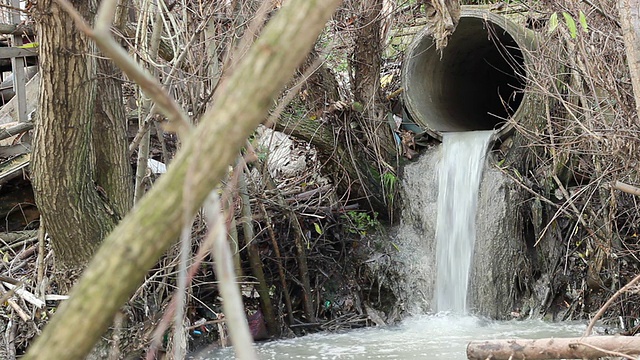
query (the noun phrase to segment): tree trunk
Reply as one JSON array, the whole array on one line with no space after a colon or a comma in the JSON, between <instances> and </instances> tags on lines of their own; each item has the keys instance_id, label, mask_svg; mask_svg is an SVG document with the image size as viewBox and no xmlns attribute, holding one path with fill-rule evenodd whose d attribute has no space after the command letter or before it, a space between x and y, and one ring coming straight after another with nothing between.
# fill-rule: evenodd
<instances>
[{"instance_id":1,"label":"tree trunk","mask_svg":"<svg viewBox=\"0 0 640 360\"><path fill-rule=\"evenodd\" d=\"M124 118L117 108L117 80L103 78L100 105L96 107L96 75L97 64L95 47L84 34L77 30L71 18L53 0L38 1L37 23L40 40L40 64L41 70L40 101L35 129L32 169L32 177L37 206L41 212L44 224L51 237L58 271L79 272L93 255L103 238L113 229L128 207L127 193L124 189L128 179L122 162L124 145L122 122ZM95 13L97 2L76 0L74 4L86 18ZM94 109L99 114L94 138ZM99 67L104 71L109 71L105 64ZM99 165L95 167L95 159L99 160ZM97 152L92 144L98 145Z\"/></svg>"},{"instance_id":2,"label":"tree trunk","mask_svg":"<svg viewBox=\"0 0 640 360\"><path fill-rule=\"evenodd\" d=\"M366 111L370 116L375 115L375 107L378 106L380 98L380 74L382 47L381 34L381 22L382 0L359 0L356 11L360 15L355 26L356 30L355 47L352 66L354 75L353 79L355 100L362 103Z\"/></svg>"},{"instance_id":3,"label":"tree trunk","mask_svg":"<svg viewBox=\"0 0 640 360\"><path fill-rule=\"evenodd\" d=\"M238 190L242 205L242 224L244 240L244 244L247 248L251 270L258 283L257 289L259 296L259 301L270 336L279 335L279 327L274 312L269 291L269 285L264 274L263 265L257 243L254 240L254 235L252 212L248 191L244 169L239 169L240 172L238 181L239 185Z\"/></svg>"},{"instance_id":4,"label":"tree trunk","mask_svg":"<svg viewBox=\"0 0 640 360\"><path fill-rule=\"evenodd\" d=\"M306 107L311 110L319 114L326 110L331 105L340 99L337 80L333 72L328 68L326 64L322 63L311 74L307 80L303 85L301 92L308 94L305 98ZM303 74L308 71L310 67L314 65L322 55L314 49L309 55L301 68L301 73Z\"/></svg>"},{"instance_id":5,"label":"tree trunk","mask_svg":"<svg viewBox=\"0 0 640 360\"><path fill-rule=\"evenodd\" d=\"M92 143L95 154L95 183L105 192L107 205L111 206L120 221L133 205L132 169L129 160L127 128L127 120L123 102L122 86L123 80L122 71L110 60L99 56L97 60L97 88L101 90L96 98L95 116L92 137ZM130 4L130 0L119 0L115 25L121 32L126 26Z\"/></svg>"},{"instance_id":6,"label":"tree trunk","mask_svg":"<svg viewBox=\"0 0 640 360\"><path fill-rule=\"evenodd\" d=\"M395 173L397 167L396 160L396 149L391 126L388 121L386 115L388 111L382 101L380 82L382 43L382 18L383 0L358 0L356 4L361 15L356 22L356 29L355 48L353 58L354 80L354 99L363 105L363 112L362 117L358 118L362 131L362 135L358 137L357 148L366 150L352 152L352 156L359 162L363 163L361 174L359 179L372 206L386 217L386 209L391 213L393 205L389 200L393 198L384 193L390 190L385 189L382 184L384 174L388 172Z\"/></svg>"},{"instance_id":7,"label":"tree trunk","mask_svg":"<svg viewBox=\"0 0 640 360\"><path fill-rule=\"evenodd\" d=\"M353 65L354 69L354 96L357 101L362 103L364 107L364 122L363 127L366 131L368 145L377 156L377 160L383 160L389 163L396 155L394 141L389 123L386 118L386 110L382 100L380 82L382 43L382 16L383 0L361 0L359 4L362 14L356 25L357 30L355 44L355 49Z\"/></svg>"},{"instance_id":8,"label":"tree trunk","mask_svg":"<svg viewBox=\"0 0 640 360\"><path fill-rule=\"evenodd\" d=\"M96 104L95 119L93 129L93 146L95 154L95 184L100 187L99 191L104 190L104 199L111 206L118 220L122 219L132 206L133 201L132 172L128 155L128 145L126 127L126 117L122 101L122 73L110 60L101 58L97 59L98 67L98 86L101 95L96 97Z\"/></svg>"},{"instance_id":9,"label":"tree trunk","mask_svg":"<svg viewBox=\"0 0 640 360\"><path fill-rule=\"evenodd\" d=\"M636 112L640 115L640 26L640 4L638 0L623 0L618 2L618 9L620 16L620 20L624 37L625 49L627 57L627 63L630 71L630 75L636 102Z\"/></svg>"},{"instance_id":10,"label":"tree trunk","mask_svg":"<svg viewBox=\"0 0 640 360\"><path fill-rule=\"evenodd\" d=\"M129 298L161 255L173 244L184 224L184 219L192 217L211 191L227 172L228 166L235 158L248 137L263 120L274 99L305 57L323 26L338 5L339 0L289 0L265 28L260 37L226 82L214 105L203 117L198 128L185 142L169 169L137 206L106 239L96 256L72 291L70 300L64 301L43 332L31 346L24 360L48 358L82 359L111 323L115 313ZM183 185L188 173L192 201L186 207L183 201ZM181 208L189 213L183 214Z\"/></svg>"}]
</instances>

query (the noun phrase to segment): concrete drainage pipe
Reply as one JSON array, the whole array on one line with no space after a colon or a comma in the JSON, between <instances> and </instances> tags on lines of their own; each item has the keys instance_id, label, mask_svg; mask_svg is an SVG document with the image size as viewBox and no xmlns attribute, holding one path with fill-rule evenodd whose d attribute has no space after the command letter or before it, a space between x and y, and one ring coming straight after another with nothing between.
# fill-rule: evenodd
<instances>
[{"instance_id":1,"label":"concrete drainage pipe","mask_svg":"<svg viewBox=\"0 0 640 360\"><path fill-rule=\"evenodd\" d=\"M517 117L521 106L529 95L524 91L526 83L525 65L526 49L532 48L534 42L532 32L508 20L504 17L482 9L463 7L460 21L446 48L441 53L437 51L429 28L423 29L416 37L406 53L402 73L405 102L406 107L416 124L425 129L440 132L501 129L509 117Z\"/></svg>"}]
</instances>

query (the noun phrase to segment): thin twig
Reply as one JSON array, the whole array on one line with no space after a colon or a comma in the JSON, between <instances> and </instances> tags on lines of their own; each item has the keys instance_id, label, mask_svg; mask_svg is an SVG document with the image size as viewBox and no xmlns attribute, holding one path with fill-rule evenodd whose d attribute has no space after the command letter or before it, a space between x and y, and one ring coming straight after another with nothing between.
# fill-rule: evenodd
<instances>
[{"instance_id":1,"label":"thin twig","mask_svg":"<svg viewBox=\"0 0 640 360\"><path fill-rule=\"evenodd\" d=\"M80 30L93 39L103 53L114 61L130 79L134 81L142 88L146 95L150 97L169 120L168 129L177 133L185 139L191 131L192 127L188 117L173 98L167 93L157 79L138 65L112 36L110 27L115 13L117 1L102 1L96 20L95 29L91 28L68 0L56 0L60 5L72 18Z\"/></svg>"},{"instance_id":2,"label":"thin twig","mask_svg":"<svg viewBox=\"0 0 640 360\"><path fill-rule=\"evenodd\" d=\"M37 284L42 291L38 294L41 299L44 295L44 290L42 287L44 277L45 263L45 238L46 236L44 224L41 217L40 219L40 224L38 232L38 253L36 262L37 270Z\"/></svg>"},{"instance_id":3,"label":"thin twig","mask_svg":"<svg viewBox=\"0 0 640 360\"><path fill-rule=\"evenodd\" d=\"M15 288L10 289L4 293L0 299L0 304L3 304L10 298L15 294L15 291L17 287L13 287ZM4 291L4 288L0 286L0 291ZM21 284L20 282L19 284Z\"/></svg>"},{"instance_id":4,"label":"thin twig","mask_svg":"<svg viewBox=\"0 0 640 360\"><path fill-rule=\"evenodd\" d=\"M0 252L3 252L9 249L17 249L23 246L34 242L37 241L38 237L33 237L27 239L15 242L16 243L9 244L1 248L0 247Z\"/></svg>"},{"instance_id":5,"label":"thin twig","mask_svg":"<svg viewBox=\"0 0 640 360\"><path fill-rule=\"evenodd\" d=\"M596 322L604 313L607 309L619 296L637 283L640 279L640 275L638 275L623 287L617 291L614 295L610 297L607 301L600 309L592 319L589 324L585 331L584 336L586 337L590 335L594 326Z\"/></svg>"},{"instance_id":6,"label":"thin twig","mask_svg":"<svg viewBox=\"0 0 640 360\"><path fill-rule=\"evenodd\" d=\"M122 333L124 319L124 315L121 311L115 314L114 324L114 328L112 338L112 342L109 353L108 360L116 360L120 358L120 341Z\"/></svg>"},{"instance_id":7,"label":"thin twig","mask_svg":"<svg viewBox=\"0 0 640 360\"><path fill-rule=\"evenodd\" d=\"M30 10L23 9L16 7L4 4L0 4L0 8L3 8L15 11L23 12L24 13L28 13L29 11Z\"/></svg>"},{"instance_id":8,"label":"thin twig","mask_svg":"<svg viewBox=\"0 0 640 360\"><path fill-rule=\"evenodd\" d=\"M133 140L129 146L129 156L131 156L133 152L138 146L140 142L145 134L149 129L150 124L157 111L157 107L156 104L153 104L143 123L143 128L139 129ZM187 50L191 47L196 38L197 32L196 32L185 46L173 65L163 84L167 88L171 88L171 82L175 75L175 74L180 67L186 56L188 52ZM164 160L167 162L167 159Z\"/></svg>"},{"instance_id":9,"label":"thin twig","mask_svg":"<svg viewBox=\"0 0 640 360\"><path fill-rule=\"evenodd\" d=\"M17 326L17 322L12 318L14 317L9 317L8 321L6 325L5 336L5 343L6 355L8 359L16 359L16 352L15 341Z\"/></svg>"},{"instance_id":10,"label":"thin twig","mask_svg":"<svg viewBox=\"0 0 640 360\"><path fill-rule=\"evenodd\" d=\"M26 323L30 322L30 318L26 311L21 308L13 299L10 298L5 301L14 309L14 310L21 319Z\"/></svg>"},{"instance_id":11,"label":"thin twig","mask_svg":"<svg viewBox=\"0 0 640 360\"><path fill-rule=\"evenodd\" d=\"M330 51L326 50L321 54L317 58L295 82L294 86L290 88L285 96L278 104L278 105L270 115L264 126L271 128L280 117L285 109L298 94L303 86L307 81L325 62Z\"/></svg>"}]
</instances>

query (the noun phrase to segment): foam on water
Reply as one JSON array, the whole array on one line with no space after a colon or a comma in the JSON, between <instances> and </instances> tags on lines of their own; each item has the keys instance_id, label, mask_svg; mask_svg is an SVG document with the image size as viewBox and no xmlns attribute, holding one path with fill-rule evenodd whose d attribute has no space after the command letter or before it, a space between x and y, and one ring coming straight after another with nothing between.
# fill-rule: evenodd
<instances>
[{"instance_id":1,"label":"foam on water","mask_svg":"<svg viewBox=\"0 0 640 360\"><path fill-rule=\"evenodd\" d=\"M517 338L528 339L555 337L578 337L584 332L585 323L546 323L538 320L510 321L493 321L466 315L466 292L475 237L475 219L478 190L487 147L492 132L444 133L440 166L437 231L437 270L436 307L441 312L435 315L412 316L396 326L367 328L338 333L318 333L296 338L256 344L259 359L316 359L320 360L339 359L437 359L460 360L466 359L466 344L472 340L483 340ZM232 347L202 352L190 359L235 359Z\"/></svg>"},{"instance_id":2,"label":"foam on water","mask_svg":"<svg viewBox=\"0 0 640 360\"><path fill-rule=\"evenodd\" d=\"M464 132L444 133L441 149L442 157L440 164L436 236L437 245L436 262L437 271L434 306L436 311L452 311L456 313L467 313L467 305L466 300L468 287L469 271L471 264L475 239L475 220L478 192L488 144L493 131L475 131L473 132Z\"/></svg>"},{"instance_id":3,"label":"foam on water","mask_svg":"<svg viewBox=\"0 0 640 360\"><path fill-rule=\"evenodd\" d=\"M466 344L472 340L480 340L518 338L575 337L584 332L585 324L569 323L551 324L536 320L514 321L492 321L469 316L425 316L414 316L397 326L378 328L367 328L341 333L319 333L297 338L257 344L257 350L260 359L317 359L321 360L336 359L440 359L461 360L466 359ZM235 359L232 348L214 350L200 355L195 359Z\"/></svg>"}]
</instances>

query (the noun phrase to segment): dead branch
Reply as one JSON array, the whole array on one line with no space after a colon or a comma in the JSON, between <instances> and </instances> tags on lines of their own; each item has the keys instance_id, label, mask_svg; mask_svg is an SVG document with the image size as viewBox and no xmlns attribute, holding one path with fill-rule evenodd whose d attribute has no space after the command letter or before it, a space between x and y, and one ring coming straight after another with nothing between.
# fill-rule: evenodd
<instances>
[{"instance_id":1,"label":"dead branch","mask_svg":"<svg viewBox=\"0 0 640 360\"><path fill-rule=\"evenodd\" d=\"M609 298L606 303L605 303L591 320L588 326L585 331L584 336L589 336L597 320L603 315L606 310L621 294L625 292L637 283L640 279L640 275L638 275L623 287L617 291L614 295Z\"/></svg>"},{"instance_id":2,"label":"dead branch","mask_svg":"<svg viewBox=\"0 0 640 360\"><path fill-rule=\"evenodd\" d=\"M29 25L19 24L0 24L0 34L13 35L21 35L34 36L35 32L34 31L33 26Z\"/></svg>"},{"instance_id":3,"label":"dead branch","mask_svg":"<svg viewBox=\"0 0 640 360\"><path fill-rule=\"evenodd\" d=\"M616 181L613 186L613 188L624 192L633 195L640 196L640 188L620 182L621 181Z\"/></svg>"},{"instance_id":4,"label":"dead branch","mask_svg":"<svg viewBox=\"0 0 640 360\"><path fill-rule=\"evenodd\" d=\"M305 57L323 26L340 2L339 0L289 0L266 26L261 36L238 65L232 75L219 87L220 93L210 110L205 113L197 130L185 138L185 142L168 172L162 176L155 186L138 204L135 210L128 214L104 241L101 247L70 294L71 298L63 304L23 359L30 360L44 358L83 359L111 323L115 313L129 298L144 279L148 271L176 239L184 223L185 216L182 212L184 196L182 188L188 173L191 183L190 195L193 201L186 210L192 217L204 200L226 173L228 165L232 162L250 134L263 119L274 99ZM139 65L131 60L116 42L97 38L96 42L104 53L126 59L124 66L130 72L139 70ZM113 1L102 1L97 23L109 30L104 18L111 19ZM232 298L224 304L234 303Z\"/></svg>"},{"instance_id":5,"label":"dead branch","mask_svg":"<svg viewBox=\"0 0 640 360\"><path fill-rule=\"evenodd\" d=\"M226 229L220 205L220 201L216 193L212 192L207 201L206 205L208 208L209 219L208 220L211 230L209 235L211 239L211 252L215 258L216 274L220 283L220 291L224 299L223 306L228 323L234 326L229 326L229 330L237 358L244 359L258 359L252 346L252 337L246 320L240 291L235 281L236 277L230 249L226 239Z\"/></svg>"},{"instance_id":6,"label":"dead branch","mask_svg":"<svg viewBox=\"0 0 640 360\"><path fill-rule=\"evenodd\" d=\"M102 52L116 63L130 79L136 82L143 90L146 95L150 97L170 121L170 130L180 134L183 138L187 137L192 127L188 117L173 98L166 92L156 78L142 68L120 45L111 33L111 27L116 11L116 1L105 1L101 3L96 19L95 28L91 28L67 0L57 0L58 4L64 8L74 20L79 29L86 33L98 46Z\"/></svg>"},{"instance_id":7,"label":"dead branch","mask_svg":"<svg viewBox=\"0 0 640 360\"><path fill-rule=\"evenodd\" d=\"M277 266L280 283L282 287L282 292L284 296L286 310L287 312L288 324L294 324L293 309L288 287L286 282L285 271L284 267L282 263L282 258L280 250L280 246L276 238L273 223L264 205L264 202L259 202L260 208L266 222L269 235L275 255L275 259Z\"/></svg>"},{"instance_id":8,"label":"dead branch","mask_svg":"<svg viewBox=\"0 0 640 360\"><path fill-rule=\"evenodd\" d=\"M623 354L629 358L640 354L640 338L636 337L616 336L593 336L595 337L572 338L552 338L531 340L527 339L494 340L488 341L471 341L467 347L467 358L471 360L481 360L490 359L494 360L521 359L533 360L552 359L587 359L605 357L614 353Z\"/></svg>"},{"instance_id":9,"label":"dead branch","mask_svg":"<svg viewBox=\"0 0 640 360\"><path fill-rule=\"evenodd\" d=\"M3 140L21 133L32 129L33 127L33 123L29 122L24 122L26 123L20 123L14 126L7 128L0 128L0 140Z\"/></svg>"}]
</instances>

